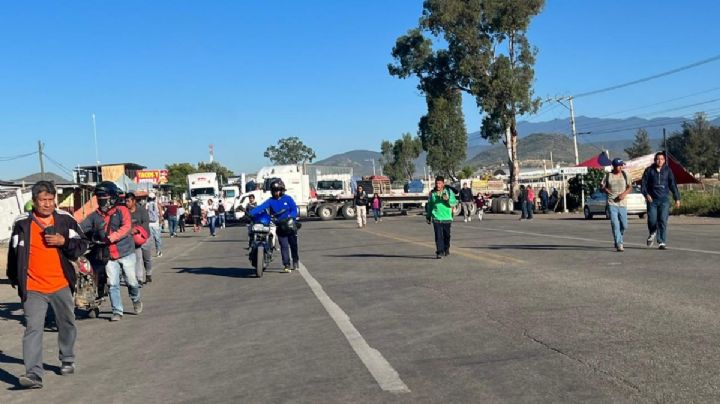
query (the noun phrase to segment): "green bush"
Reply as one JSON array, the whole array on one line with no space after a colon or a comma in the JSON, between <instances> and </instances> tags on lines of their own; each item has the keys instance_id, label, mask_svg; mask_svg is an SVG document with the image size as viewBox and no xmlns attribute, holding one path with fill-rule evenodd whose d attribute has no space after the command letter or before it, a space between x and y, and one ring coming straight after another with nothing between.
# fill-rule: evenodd
<instances>
[{"instance_id":1,"label":"green bush","mask_svg":"<svg viewBox=\"0 0 720 404\"><path fill-rule=\"evenodd\" d=\"M673 214L683 214L703 216L712 216L716 217L720 216L720 195L712 195L711 193L699 191L681 191L681 205L679 209L673 209Z\"/></svg>"}]
</instances>

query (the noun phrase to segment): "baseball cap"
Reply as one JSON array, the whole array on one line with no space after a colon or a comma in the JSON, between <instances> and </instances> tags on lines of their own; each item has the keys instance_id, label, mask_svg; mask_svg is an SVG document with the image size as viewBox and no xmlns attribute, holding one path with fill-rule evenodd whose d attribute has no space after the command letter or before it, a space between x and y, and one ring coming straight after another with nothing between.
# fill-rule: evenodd
<instances>
[{"instance_id":1,"label":"baseball cap","mask_svg":"<svg viewBox=\"0 0 720 404\"><path fill-rule=\"evenodd\" d=\"M624 166L625 164L625 163L622 159L618 158L616 158L612 160L612 166L616 167L620 166Z\"/></svg>"}]
</instances>

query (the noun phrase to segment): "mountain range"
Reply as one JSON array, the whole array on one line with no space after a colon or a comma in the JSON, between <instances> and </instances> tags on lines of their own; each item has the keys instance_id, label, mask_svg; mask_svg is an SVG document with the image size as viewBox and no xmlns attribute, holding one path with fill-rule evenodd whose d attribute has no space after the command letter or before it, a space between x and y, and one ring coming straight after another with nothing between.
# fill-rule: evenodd
<instances>
[{"instance_id":1,"label":"mountain range","mask_svg":"<svg viewBox=\"0 0 720 404\"><path fill-rule=\"evenodd\" d=\"M668 136L682 129L683 118L661 118L647 119L635 117L619 119L596 118L581 116L576 118L576 130L578 134L578 159L582 161L607 149L611 157L627 158L624 149L632 145L637 128L647 129L652 146L656 149L661 148L664 127ZM554 163L571 164L575 161L569 118L538 122L519 121L518 125L519 141L518 153L520 160L525 164L541 166L543 158L549 163L551 150ZM503 143L492 145L480 136L480 132L468 133L468 143L467 164L476 167L494 167L506 164L507 152ZM368 150L354 150L334 155L315 163L321 165L335 165L353 167L355 175L369 175L373 174L372 161L375 161L376 174L381 172L380 163L381 153ZM425 163L425 152L415 162L417 176L423 175ZM710 122L715 126L720 126L720 117Z\"/></svg>"}]
</instances>

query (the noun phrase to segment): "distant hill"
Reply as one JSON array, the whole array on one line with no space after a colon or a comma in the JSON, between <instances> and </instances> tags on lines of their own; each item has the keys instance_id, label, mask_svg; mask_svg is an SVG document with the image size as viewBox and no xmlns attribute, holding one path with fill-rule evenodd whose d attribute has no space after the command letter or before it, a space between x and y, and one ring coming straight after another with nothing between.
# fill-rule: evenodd
<instances>
[{"instance_id":1,"label":"distant hill","mask_svg":"<svg viewBox=\"0 0 720 404\"><path fill-rule=\"evenodd\" d=\"M322 160L313 162L313 164L320 165L347 167L352 167L354 174L360 176L373 174L373 160L375 161L376 173L380 174L381 168L381 164L379 161L382 156L380 152L365 150L353 150L343 153L334 155Z\"/></svg>"},{"instance_id":2,"label":"distant hill","mask_svg":"<svg viewBox=\"0 0 720 404\"><path fill-rule=\"evenodd\" d=\"M44 180L53 182L56 184L65 184L72 183L72 181L59 175L52 172L46 172L44 175ZM18 183L24 182L29 184L33 184L43 179L41 173L35 173L19 179L13 180L13 182Z\"/></svg>"},{"instance_id":3,"label":"distant hill","mask_svg":"<svg viewBox=\"0 0 720 404\"><path fill-rule=\"evenodd\" d=\"M573 141L570 137L560 134L534 134L519 140L518 149L518 158L522 161L535 166L541 166L543 159L550 163L551 151L554 164L569 164L575 162ZM507 148L502 144L498 144L480 153L469 160L468 163L475 167L493 167L507 164ZM580 162L600 153L600 149L578 143L578 149Z\"/></svg>"}]
</instances>

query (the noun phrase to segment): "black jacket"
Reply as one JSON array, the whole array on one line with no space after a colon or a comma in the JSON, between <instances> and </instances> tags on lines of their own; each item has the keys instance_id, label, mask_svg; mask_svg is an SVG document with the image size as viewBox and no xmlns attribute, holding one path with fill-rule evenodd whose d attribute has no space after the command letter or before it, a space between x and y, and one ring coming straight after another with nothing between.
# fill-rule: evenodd
<instances>
[{"instance_id":1,"label":"black jacket","mask_svg":"<svg viewBox=\"0 0 720 404\"><path fill-rule=\"evenodd\" d=\"M27 299L27 281L28 271L31 218L29 214L23 214L15 220L8 251L7 268L7 276L13 286L18 286L18 294L23 302ZM62 270L73 294L75 289L75 270L70 260L76 259L86 252L88 242L78 224L72 216L62 211L54 211L54 226L56 233L64 236L66 241L64 246L57 249L61 260Z\"/></svg>"},{"instance_id":2,"label":"black jacket","mask_svg":"<svg viewBox=\"0 0 720 404\"><path fill-rule=\"evenodd\" d=\"M460 201L463 202L473 202L475 198L473 196L471 188L467 187L469 188L462 188L460 191Z\"/></svg>"},{"instance_id":3,"label":"black jacket","mask_svg":"<svg viewBox=\"0 0 720 404\"><path fill-rule=\"evenodd\" d=\"M354 206L368 206L368 202L369 200L367 192L363 191L361 192L363 193L356 193L355 195L354 202Z\"/></svg>"}]
</instances>

